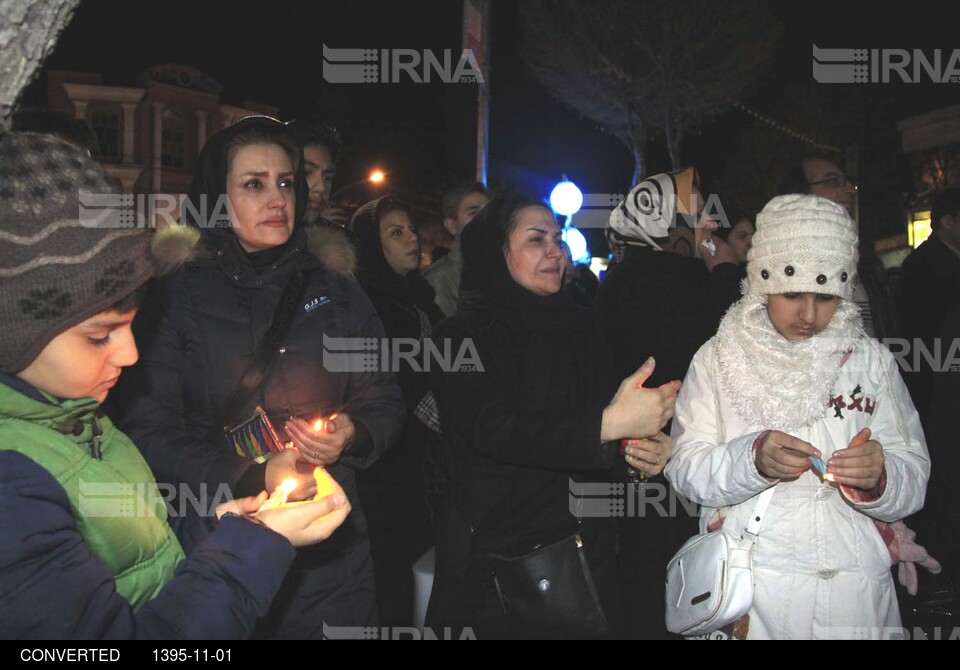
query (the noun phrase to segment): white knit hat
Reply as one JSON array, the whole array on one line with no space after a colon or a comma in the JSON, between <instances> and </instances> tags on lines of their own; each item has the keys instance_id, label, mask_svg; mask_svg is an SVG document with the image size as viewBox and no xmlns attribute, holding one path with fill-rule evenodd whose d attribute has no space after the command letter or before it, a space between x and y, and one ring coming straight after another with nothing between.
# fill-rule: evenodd
<instances>
[{"instance_id":1,"label":"white knit hat","mask_svg":"<svg viewBox=\"0 0 960 670\"><path fill-rule=\"evenodd\" d=\"M748 256L747 279L745 283L745 294L762 295L789 293L815 293L836 295L845 300L851 300L857 280L858 242L855 224L842 206L820 196L791 194L773 198L757 216L757 227Z\"/></svg>"}]
</instances>

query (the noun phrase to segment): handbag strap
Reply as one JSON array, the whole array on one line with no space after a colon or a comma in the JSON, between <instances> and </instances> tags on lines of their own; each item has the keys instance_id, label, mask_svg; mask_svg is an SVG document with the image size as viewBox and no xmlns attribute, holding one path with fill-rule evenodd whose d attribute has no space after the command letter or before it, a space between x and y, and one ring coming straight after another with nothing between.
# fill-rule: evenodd
<instances>
[{"instance_id":1,"label":"handbag strap","mask_svg":"<svg viewBox=\"0 0 960 670\"><path fill-rule=\"evenodd\" d=\"M751 544L756 541L758 535L760 530L760 526L772 499L776 486L774 485L763 491L759 496L753 513L749 519L746 527L741 535L741 540L748 540Z\"/></svg>"},{"instance_id":2,"label":"handbag strap","mask_svg":"<svg viewBox=\"0 0 960 670\"><path fill-rule=\"evenodd\" d=\"M307 286L309 274L302 270L294 273L286 285L275 309L271 324L256 348L250 365L244 373L225 404L220 416L221 420L218 425L226 427L237 420L259 388L278 352L278 348L289 330Z\"/></svg>"}]
</instances>

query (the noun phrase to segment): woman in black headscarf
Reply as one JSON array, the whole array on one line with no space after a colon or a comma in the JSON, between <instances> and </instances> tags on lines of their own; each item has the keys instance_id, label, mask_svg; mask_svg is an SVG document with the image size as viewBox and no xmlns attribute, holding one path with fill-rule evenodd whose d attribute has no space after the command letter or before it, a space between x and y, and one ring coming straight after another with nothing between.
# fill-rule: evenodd
<instances>
[{"instance_id":1,"label":"woman in black headscarf","mask_svg":"<svg viewBox=\"0 0 960 670\"><path fill-rule=\"evenodd\" d=\"M408 207L394 196L388 195L367 203L358 209L352 219L350 228L355 237L359 255L357 277L380 316L388 337L421 340L429 337L433 328L444 316L434 301L434 290L419 273L421 252L420 241ZM430 388L426 378L418 374L409 365L400 371L402 391L409 411L413 410Z\"/></svg>"},{"instance_id":2,"label":"woman in black headscarf","mask_svg":"<svg viewBox=\"0 0 960 670\"><path fill-rule=\"evenodd\" d=\"M493 199L464 231L462 241L464 263L459 312L439 325L434 338L451 339L453 351L472 345L480 362L470 370L432 373L444 434L454 461L453 484L438 523L437 569L429 623L471 626L478 636L594 636L616 633L618 598L613 577L615 518L593 518L571 506L572 482L611 482L619 439L647 437L627 449L627 463L651 475L659 473L670 454L670 439L658 431L672 414L677 387L641 388L655 365L651 360L622 382L618 379L595 311L575 305L561 289L563 264L560 229L552 212L539 202L508 194ZM575 595L564 591L576 580L544 573L528 587L558 599L542 608L522 609L529 602L495 555L515 558L579 531L603 614L586 621L556 621L557 604L577 606Z\"/></svg>"},{"instance_id":3,"label":"woman in black headscarf","mask_svg":"<svg viewBox=\"0 0 960 670\"><path fill-rule=\"evenodd\" d=\"M428 456L442 450L442 444L433 396L430 392L428 376L423 370L427 354L423 344L443 315L434 302L434 290L420 275L420 242L407 206L395 197L388 195L361 206L352 218L351 227L358 249L358 279L380 316L389 341L385 346L396 365L407 414L402 437L374 467L364 472L359 478L361 497L369 523L381 621L390 627L413 625L414 586L412 564L434 541L425 478ZM396 356L401 352L412 352L414 361Z\"/></svg>"},{"instance_id":4,"label":"woman in black headscarf","mask_svg":"<svg viewBox=\"0 0 960 670\"><path fill-rule=\"evenodd\" d=\"M355 471L370 466L399 432L403 410L395 375L384 372L339 371L342 354L326 351L325 344L340 338L383 337L381 322L361 288L346 278L326 272L309 249L300 221L306 193L299 144L284 124L266 117L250 117L212 135L200 154L185 210L196 243L191 259L155 285L137 319L142 355L129 380L121 424L144 454L159 480L201 495L241 495L274 488L287 477L299 481L291 500L312 494L314 484L309 466L325 466L354 504L351 516L325 546L303 550L259 633L279 637L322 638L324 626L371 626L377 624L372 572L365 520L357 500ZM252 415L257 405L265 410L282 439L296 446L259 464L235 451L224 438L224 426L233 425ZM236 390L282 303L291 309L290 325L269 351L263 378L236 408ZM174 238L190 231L189 227L172 231ZM296 276L302 288L294 290Z\"/></svg>"}]
</instances>

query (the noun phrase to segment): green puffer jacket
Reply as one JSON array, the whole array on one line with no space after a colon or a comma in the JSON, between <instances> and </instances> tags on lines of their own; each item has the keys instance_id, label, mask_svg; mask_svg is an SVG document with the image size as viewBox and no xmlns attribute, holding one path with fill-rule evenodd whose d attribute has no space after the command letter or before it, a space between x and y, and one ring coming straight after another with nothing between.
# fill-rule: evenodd
<instances>
[{"instance_id":1,"label":"green puffer jacket","mask_svg":"<svg viewBox=\"0 0 960 670\"><path fill-rule=\"evenodd\" d=\"M66 491L77 526L88 550L108 567L115 579L117 591L136 610L156 595L171 578L184 553L167 522L167 512L150 469L132 442L103 415L97 402L91 398L59 401L44 394L46 402L27 396L0 383L0 449L19 452L49 472Z\"/></svg>"}]
</instances>

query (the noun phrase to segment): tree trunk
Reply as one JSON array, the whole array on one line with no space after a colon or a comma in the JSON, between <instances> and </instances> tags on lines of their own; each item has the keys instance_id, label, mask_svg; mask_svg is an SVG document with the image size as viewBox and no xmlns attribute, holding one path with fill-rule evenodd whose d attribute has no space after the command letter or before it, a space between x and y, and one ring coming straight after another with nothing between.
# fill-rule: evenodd
<instances>
[{"instance_id":1,"label":"tree trunk","mask_svg":"<svg viewBox=\"0 0 960 670\"><path fill-rule=\"evenodd\" d=\"M70 20L79 0L0 0L0 127L5 127L22 90L30 83L45 59L53 49L60 34Z\"/></svg>"},{"instance_id":2,"label":"tree trunk","mask_svg":"<svg viewBox=\"0 0 960 670\"><path fill-rule=\"evenodd\" d=\"M666 125L665 130L666 141L671 165L671 171L676 171L682 168L681 146L683 136L681 122L675 121Z\"/></svg>"},{"instance_id":3,"label":"tree trunk","mask_svg":"<svg viewBox=\"0 0 960 670\"><path fill-rule=\"evenodd\" d=\"M628 111L627 128L628 126L628 144L635 162L635 166L630 187L631 188L637 184L643 179L646 173L647 165L647 137L646 128L642 121L632 111Z\"/></svg>"}]
</instances>

